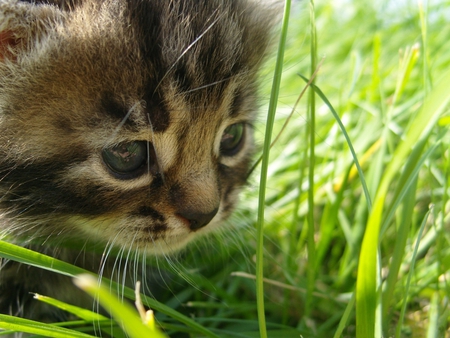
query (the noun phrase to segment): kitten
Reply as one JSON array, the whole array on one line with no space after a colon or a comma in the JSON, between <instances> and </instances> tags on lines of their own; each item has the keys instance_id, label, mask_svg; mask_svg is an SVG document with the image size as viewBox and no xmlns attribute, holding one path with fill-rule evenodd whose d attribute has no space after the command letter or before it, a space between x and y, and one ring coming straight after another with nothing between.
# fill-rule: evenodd
<instances>
[{"instance_id":1,"label":"kitten","mask_svg":"<svg viewBox=\"0 0 450 338\"><path fill-rule=\"evenodd\" d=\"M65 249L66 244L74 241L102 243L105 250L113 246L149 254L166 254L180 249L193 239L218 227L229 216L236 204L239 191L246 181L253 150L252 129L255 110L256 74L266 50L272 18L266 5L255 0L40 0L32 1L0 0L0 188L1 232L17 243L55 256L93 271L100 270L102 257ZM38 319L53 320L64 319L64 314L31 300L30 292L37 292L77 304L87 302L72 289L71 282L65 277L12 262L3 262L0 278L0 312Z\"/></svg>"}]
</instances>

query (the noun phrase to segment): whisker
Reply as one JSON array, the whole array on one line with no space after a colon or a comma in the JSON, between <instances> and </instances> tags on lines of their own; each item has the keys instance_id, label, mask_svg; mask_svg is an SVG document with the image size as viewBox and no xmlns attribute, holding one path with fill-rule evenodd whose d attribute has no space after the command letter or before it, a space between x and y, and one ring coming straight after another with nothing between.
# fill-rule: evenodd
<instances>
[{"instance_id":1,"label":"whisker","mask_svg":"<svg viewBox=\"0 0 450 338\"><path fill-rule=\"evenodd\" d=\"M125 116L117 126L114 130L111 137L109 138L112 140L114 140L120 131L131 115L133 113L134 113L141 104L141 102L136 102L127 112Z\"/></svg>"},{"instance_id":2,"label":"whisker","mask_svg":"<svg viewBox=\"0 0 450 338\"><path fill-rule=\"evenodd\" d=\"M185 91L181 94L188 94L194 92L211 87L216 85L219 84L229 81L231 78L231 77L210 83L206 85L197 87L193 89L186 91Z\"/></svg>"},{"instance_id":3,"label":"whisker","mask_svg":"<svg viewBox=\"0 0 450 338\"><path fill-rule=\"evenodd\" d=\"M161 175L161 178L163 182L165 181L164 174L164 170L161 170L161 166L159 162L159 157L158 152L155 146L153 146L153 150L155 153L155 158L158 169L158 174ZM149 142L148 144L147 142L147 171L150 173L151 160L150 155L150 151L151 151ZM150 138L154 140L154 130L152 122L149 114L147 114L147 116L150 128Z\"/></svg>"}]
</instances>

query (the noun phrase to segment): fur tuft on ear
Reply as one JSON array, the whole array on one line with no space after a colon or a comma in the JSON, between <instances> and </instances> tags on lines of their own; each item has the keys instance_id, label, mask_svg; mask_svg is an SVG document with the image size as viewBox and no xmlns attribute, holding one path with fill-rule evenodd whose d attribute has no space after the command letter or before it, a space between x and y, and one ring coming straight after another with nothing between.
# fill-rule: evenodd
<instances>
[{"instance_id":1,"label":"fur tuft on ear","mask_svg":"<svg viewBox=\"0 0 450 338\"><path fill-rule=\"evenodd\" d=\"M52 25L51 24L63 17L63 13L55 6L44 4L38 4L14 0L0 0L0 61L7 59L15 60L19 53L36 44L40 39Z\"/></svg>"}]
</instances>

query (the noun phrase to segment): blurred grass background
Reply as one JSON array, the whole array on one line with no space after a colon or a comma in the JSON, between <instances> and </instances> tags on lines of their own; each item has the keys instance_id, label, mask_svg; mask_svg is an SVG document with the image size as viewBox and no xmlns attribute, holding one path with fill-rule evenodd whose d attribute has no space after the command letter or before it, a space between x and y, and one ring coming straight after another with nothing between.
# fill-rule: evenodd
<instances>
[{"instance_id":1,"label":"blurred grass background","mask_svg":"<svg viewBox=\"0 0 450 338\"><path fill-rule=\"evenodd\" d=\"M381 1L364 2L353 0L330 1L296 2L292 6L283 73L274 130L274 138L290 114L305 83L299 74L309 78L311 74L311 54L321 63L316 85L330 103L344 125L362 168L370 201L366 197L347 141L328 105L317 94L313 103L311 94L305 95L295 109L287 127L271 151L266 192L264 236L264 288L265 310L268 337L450 337L449 280L450 255L449 176L450 114L446 107L450 97L450 1ZM253 174L237 211L224 231L210 238L195 243L175 257L150 259L160 281L149 287L144 284L144 291L152 291L158 300L194 320L220 337L259 337L255 280L255 254L258 241L255 226L258 207L259 166ZM156 321L170 337L208 336L156 310ZM261 111L266 111L272 83L274 57L262 72ZM255 127L258 144L263 145L266 118L262 115ZM317 35L315 44L311 39L314 29Z\"/></svg>"}]
</instances>

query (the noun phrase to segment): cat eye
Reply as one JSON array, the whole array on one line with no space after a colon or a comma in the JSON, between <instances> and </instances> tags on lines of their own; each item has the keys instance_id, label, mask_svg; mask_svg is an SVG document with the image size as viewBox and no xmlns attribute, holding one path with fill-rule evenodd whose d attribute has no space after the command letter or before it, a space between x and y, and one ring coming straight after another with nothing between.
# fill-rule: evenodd
<instances>
[{"instance_id":1,"label":"cat eye","mask_svg":"<svg viewBox=\"0 0 450 338\"><path fill-rule=\"evenodd\" d=\"M103 161L110 170L117 178L124 179L131 179L143 174L146 168L145 164L147 163L147 142L141 141L131 141L133 142L122 143L109 148L103 149L102 154Z\"/></svg>"},{"instance_id":2,"label":"cat eye","mask_svg":"<svg viewBox=\"0 0 450 338\"><path fill-rule=\"evenodd\" d=\"M237 123L227 127L223 133L220 145L220 150L222 155L228 156L232 156L236 154L241 150L243 143L245 132L245 123Z\"/></svg>"}]
</instances>

